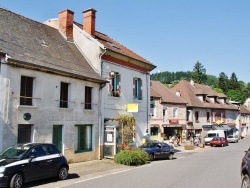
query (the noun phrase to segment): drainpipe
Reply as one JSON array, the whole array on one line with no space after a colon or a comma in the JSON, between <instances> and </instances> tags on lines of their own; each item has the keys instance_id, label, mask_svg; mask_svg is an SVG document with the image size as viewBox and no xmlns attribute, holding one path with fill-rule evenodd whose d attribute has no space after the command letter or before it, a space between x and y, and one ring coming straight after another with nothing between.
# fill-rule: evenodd
<instances>
[{"instance_id":1,"label":"drainpipe","mask_svg":"<svg viewBox=\"0 0 250 188\"><path fill-rule=\"evenodd\" d=\"M149 97L149 91L150 93L149 89L150 81L148 77L149 77L149 73L146 74L146 79L147 85L146 83L147 87L147 123L146 136L148 136L149 132L149 122L150 124L149 120L150 122L149 117L149 107L150 109L149 100L150 102Z\"/></svg>"},{"instance_id":2,"label":"drainpipe","mask_svg":"<svg viewBox=\"0 0 250 188\"><path fill-rule=\"evenodd\" d=\"M99 149L98 153L99 151L98 157L100 161L102 159L101 152L101 143L104 144L103 137L103 132L104 128L103 130L104 125L103 110L104 106L103 108L103 102L102 97L103 99L102 90L106 85L106 83L104 83L100 85L99 90L99 100L98 104L99 104L98 110L99 122ZM101 77L103 77L103 65L102 56L106 53L106 49L104 47L104 50L102 54L100 54L99 58L101 65ZM103 148L104 148L103 144L102 147ZM102 143L101 141L102 138Z\"/></svg>"}]
</instances>

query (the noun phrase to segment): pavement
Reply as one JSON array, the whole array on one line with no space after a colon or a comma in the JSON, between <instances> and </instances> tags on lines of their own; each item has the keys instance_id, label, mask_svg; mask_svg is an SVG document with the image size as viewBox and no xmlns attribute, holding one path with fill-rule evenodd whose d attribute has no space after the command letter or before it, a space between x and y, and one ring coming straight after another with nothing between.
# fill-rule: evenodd
<instances>
[{"instance_id":1,"label":"pavement","mask_svg":"<svg viewBox=\"0 0 250 188\"><path fill-rule=\"evenodd\" d=\"M120 164L115 163L112 159L105 159L107 158L100 160L96 160L78 163L75 163L69 164L69 179L73 179L81 177L83 177L87 179L92 177L95 176L99 176L105 174L110 174L131 169L137 167L132 166L128 166ZM174 158L180 158L188 156L196 153L203 152L211 148L210 146L206 146L202 148L195 146L196 147L192 150L186 150L184 149L184 145L180 146L174 146L176 153L174 154Z\"/></svg>"}]
</instances>

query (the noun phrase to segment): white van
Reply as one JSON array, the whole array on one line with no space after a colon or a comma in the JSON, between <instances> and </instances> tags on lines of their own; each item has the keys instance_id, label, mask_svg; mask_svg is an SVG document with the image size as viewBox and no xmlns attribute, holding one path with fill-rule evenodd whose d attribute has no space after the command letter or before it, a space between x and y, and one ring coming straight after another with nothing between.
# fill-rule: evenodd
<instances>
[{"instance_id":1,"label":"white van","mask_svg":"<svg viewBox=\"0 0 250 188\"><path fill-rule=\"evenodd\" d=\"M210 143L210 141L215 137L222 137L226 138L226 136L224 130L211 130L209 131L208 131L206 136L205 139L205 145L211 144Z\"/></svg>"}]
</instances>

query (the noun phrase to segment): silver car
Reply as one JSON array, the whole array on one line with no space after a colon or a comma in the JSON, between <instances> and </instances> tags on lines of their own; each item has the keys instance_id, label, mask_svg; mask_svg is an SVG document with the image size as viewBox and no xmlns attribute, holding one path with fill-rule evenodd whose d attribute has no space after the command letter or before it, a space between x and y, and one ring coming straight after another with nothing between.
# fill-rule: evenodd
<instances>
[{"instance_id":1,"label":"silver car","mask_svg":"<svg viewBox=\"0 0 250 188\"><path fill-rule=\"evenodd\" d=\"M239 141L239 137L236 135L229 135L227 138L228 142L233 143L237 143Z\"/></svg>"}]
</instances>

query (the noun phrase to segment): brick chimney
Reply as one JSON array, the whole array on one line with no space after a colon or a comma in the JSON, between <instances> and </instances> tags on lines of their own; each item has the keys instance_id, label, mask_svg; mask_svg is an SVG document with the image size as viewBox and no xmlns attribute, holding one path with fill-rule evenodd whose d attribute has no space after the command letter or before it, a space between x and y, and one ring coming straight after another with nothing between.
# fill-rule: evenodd
<instances>
[{"instance_id":1,"label":"brick chimney","mask_svg":"<svg viewBox=\"0 0 250 188\"><path fill-rule=\"evenodd\" d=\"M93 36L95 35L95 18L96 10L91 8L92 9L90 9L83 11L83 30L84 30L88 33Z\"/></svg>"},{"instance_id":2,"label":"brick chimney","mask_svg":"<svg viewBox=\"0 0 250 188\"><path fill-rule=\"evenodd\" d=\"M73 24L74 16L74 12L71 11L71 10L65 9L67 10L64 10L60 12L59 13L59 17L58 15L59 21L59 30L66 36L67 40L73 40Z\"/></svg>"}]
</instances>

